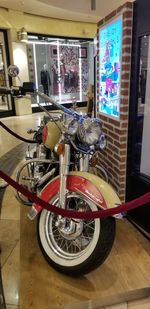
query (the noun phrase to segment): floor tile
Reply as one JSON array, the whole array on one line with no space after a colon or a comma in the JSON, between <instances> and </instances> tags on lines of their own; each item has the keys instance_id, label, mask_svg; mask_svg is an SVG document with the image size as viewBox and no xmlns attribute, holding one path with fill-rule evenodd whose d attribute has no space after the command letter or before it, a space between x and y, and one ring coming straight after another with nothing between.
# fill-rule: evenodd
<instances>
[{"instance_id":1,"label":"floor tile","mask_svg":"<svg viewBox=\"0 0 150 309\"><path fill-rule=\"evenodd\" d=\"M148 298L143 299L136 301L135 301L128 303L128 307L126 308L131 309L150 309L150 297Z\"/></svg>"},{"instance_id":2,"label":"floor tile","mask_svg":"<svg viewBox=\"0 0 150 309\"><path fill-rule=\"evenodd\" d=\"M20 238L20 223L19 221L11 220L1 220L0 223L0 235L1 253L1 266L3 267L4 264L14 248L18 242L18 241Z\"/></svg>"},{"instance_id":3,"label":"floor tile","mask_svg":"<svg viewBox=\"0 0 150 309\"><path fill-rule=\"evenodd\" d=\"M10 117L2 119L2 121L7 127L8 125L10 129L21 136L25 138L30 139L31 137L28 133L27 135L27 130L30 128L36 129L39 124L40 124L40 120L43 114L43 112L41 113L33 114L26 116L20 116ZM5 154L16 146L22 142L18 139L9 134L9 133L2 128L0 126L0 156L4 155Z\"/></svg>"},{"instance_id":4,"label":"floor tile","mask_svg":"<svg viewBox=\"0 0 150 309\"><path fill-rule=\"evenodd\" d=\"M9 185L5 191L2 202L1 219L15 220L19 220L20 218L20 204L17 200L15 195L16 193L14 189L10 186Z\"/></svg>"},{"instance_id":5,"label":"floor tile","mask_svg":"<svg viewBox=\"0 0 150 309\"><path fill-rule=\"evenodd\" d=\"M19 309L19 306L9 305L6 304L6 309Z\"/></svg>"},{"instance_id":6,"label":"floor tile","mask_svg":"<svg viewBox=\"0 0 150 309\"><path fill-rule=\"evenodd\" d=\"M20 243L18 242L11 255L10 256L2 269L3 289L4 287L5 300L7 304L18 305L19 301L19 289L20 261Z\"/></svg>"},{"instance_id":7,"label":"floor tile","mask_svg":"<svg viewBox=\"0 0 150 309\"><path fill-rule=\"evenodd\" d=\"M122 303L120 304L114 305L112 306L108 306L104 308L106 309L127 309L127 303Z\"/></svg>"}]
</instances>

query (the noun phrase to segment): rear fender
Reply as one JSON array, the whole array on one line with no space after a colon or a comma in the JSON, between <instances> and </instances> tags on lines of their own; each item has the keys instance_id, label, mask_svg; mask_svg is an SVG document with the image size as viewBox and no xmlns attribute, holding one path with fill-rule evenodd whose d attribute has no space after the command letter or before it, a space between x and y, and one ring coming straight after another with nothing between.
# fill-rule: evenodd
<instances>
[{"instance_id":1,"label":"rear fender","mask_svg":"<svg viewBox=\"0 0 150 309\"><path fill-rule=\"evenodd\" d=\"M89 173L83 172L70 172L67 178L67 190L79 193L85 196L100 208L103 209L111 208L116 206L121 203L120 199L119 198L111 186L107 183L97 176ZM40 198L47 202L49 202L57 193L58 195L60 183L59 176L57 176L57 177L50 181L44 188L41 192L40 194ZM42 210L41 206L37 204L33 204L32 208L33 207L36 213L38 213Z\"/></svg>"}]
</instances>

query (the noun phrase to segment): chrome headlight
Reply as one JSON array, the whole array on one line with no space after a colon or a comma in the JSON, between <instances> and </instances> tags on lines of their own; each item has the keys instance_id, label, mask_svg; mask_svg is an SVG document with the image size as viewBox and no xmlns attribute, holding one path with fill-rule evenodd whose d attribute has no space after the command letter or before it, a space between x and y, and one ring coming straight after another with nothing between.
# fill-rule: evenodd
<instances>
[{"instance_id":1,"label":"chrome headlight","mask_svg":"<svg viewBox=\"0 0 150 309\"><path fill-rule=\"evenodd\" d=\"M80 125L78 131L78 137L82 143L84 143L90 146L98 143L100 136L102 132L102 124L100 120L101 119L93 118L85 118Z\"/></svg>"},{"instance_id":2,"label":"chrome headlight","mask_svg":"<svg viewBox=\"0 0 150 309\"><path fill-rule=\"evenodd\" d=\"M71 135L72 136L76 134L78 129L78 120L73 117L74 116L66 115L62 125L62 132L65 134Z\"/></svg>"}]
</instances>

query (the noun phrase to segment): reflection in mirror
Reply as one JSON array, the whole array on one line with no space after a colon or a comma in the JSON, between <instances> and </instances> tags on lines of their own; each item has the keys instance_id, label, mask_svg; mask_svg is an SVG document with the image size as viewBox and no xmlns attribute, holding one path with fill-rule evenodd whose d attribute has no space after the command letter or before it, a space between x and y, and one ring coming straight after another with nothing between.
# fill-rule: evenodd
<instances>
[{"instance_id":1,"label":"reflection in mirror","mask_svg":"<svg viewBox=\"0 0 150 309\"><path fill-rule=\"evenodd\" d=\"M8 68L8 75L12 77L17 77L19 73L19 68L15 65L10 65Z\"/></svg>"}]
</instances>

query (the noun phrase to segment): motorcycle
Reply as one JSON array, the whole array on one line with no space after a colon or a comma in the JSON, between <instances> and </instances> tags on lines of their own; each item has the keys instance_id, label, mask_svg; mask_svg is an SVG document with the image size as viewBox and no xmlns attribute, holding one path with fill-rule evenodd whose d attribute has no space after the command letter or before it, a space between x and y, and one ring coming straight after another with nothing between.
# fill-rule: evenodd
<instances>
[{"instance_id":1,"label":"motorcycle","mask_svg":"<svg viewBox=\"0 0 150 309\"><path fill-rule=\"evenodd\" d=\"M105 147L105 137L102 130L102 122L96 118L90 118L79 114L75 111L66 108L54 101L46 95L34 89L33 83L24 83L18 90L5 88L5 94L20 95L26 95L27 93L40 96L45 101L52 103L56 109L61 110L63 114L62 121L48 122L44 127L42 131L42 144L51 151L56 153L57 158L59 158L59 175L53 177L39 193L39 196L45 201L63 209L81 211L95 211L99 209L105 209L114 207L121 203L119 198L111 186L105 181L99 177L89 172L89 165L97 150ZM109 254L113 245L115 237L115 218L119 216L86 220L76 219L63 217L44 209L39 205L33 204L29 212L28 217L32 220L38 215L37 227L39 244L42 252L48 263L58 271L70 276L77 276L85 274L93 270L102 264ZM1 87L0 93L4 93Z\"/></svg>"},{"instance_id":2,"label":"motorcycle","mask_svg":"<svg viewBox=\"0 0 150 309\"><path fill-rule=\"evenodd\" d=\"M59 174L59 159L56 153L48 147L45 146L42 141L42 132L45 126L49 121L54 123L63 121L63 117L62 113L56 113L56 112L48 115L44 115L40 124L37 130L30 129L26 132L29 134L33 134L33 141L37 142L34 148L29 143L26 153L25 160L19 164L16 174L16 182L22 185L29 190L29 191L38 195L48 180L50 180ZM103 167L97 163L93 166L94 159L89 160L89 166L87 166L87 170L99 176L108 182L108 177L107 173ZM32 205L32 201L28 200L28 198L23 195L18 191L16 191L16 196L19 201L25 205L30 206ZM72 165L70 169L79 170L79 166L76 163L80 161L76 153L76 159L72 157ZM76 102L73 97L72 108L75 112L77 109ZM104 144L101 143L101 148L105 148L105 136L104 138ZM94 158L95 156L95 162L97 162L96 157L99 155L95 153ZM50 127L51 131L53 126L51 123Z\"/></svg>"}]
</instances>

